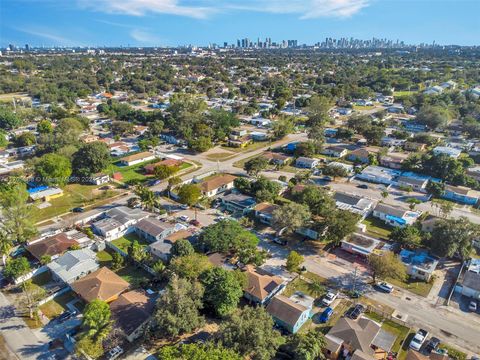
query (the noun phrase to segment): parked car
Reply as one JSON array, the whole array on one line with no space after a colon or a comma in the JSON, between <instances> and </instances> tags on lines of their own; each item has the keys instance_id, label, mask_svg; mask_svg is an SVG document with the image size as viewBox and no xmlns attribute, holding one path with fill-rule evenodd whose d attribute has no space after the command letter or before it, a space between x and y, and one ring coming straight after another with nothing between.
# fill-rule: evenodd
<instances>
[{"instance_id":1,"label":"parked car","mask_svg":"<svg viewBox=\"0 0 480 360\"><path fill-rule=\"evenodd\" d=\"M108 352L108 358L109 360L113 360L115 359L123 353L125 351L119 346L117 346L113 348Z\"/></svg>"},{"instance_id":2,"label":"parked car","mask_svg":"<svg viewBox=\"0 0 480 360\"><path fill-rule=\"evenodd\" d=\"M385 282L380 282L376 284L376 288L382 291L387 293L391 293L393 290L394 289L393 286Z\"/></svg>"},{"instance_id":3,"label":"parked car","mask_svg":"<svg viewBox=\"0 0 480 360\"><path fill-rule=\"evenodd\" d=\"M189 206L185 204L183 204L179 207L181 207L181 209L185 210L189 209Z\"/></svg>"},{"instance_id":4,"label":"parked car","mask_svg":"<svg viewBox=\"0 0 480 360\"><path fill-rule=\"evenodd\" d=\"M287 240L280 237L275 237L273 238L273 242L274 242L278 244L283 246L287 245Z\"/></svg>"},{"instance_id":5,"label":"parked car","mask_svg":"<svg viewBox=\"0 0 480 360\"><path fill-rule=\"evenodd\" d=\"M84 208L80 207L76 207L72 209L72 212L77 213L82 213L86 210Z\"/></svg>"},{"instance_id":6,"label":"parked car","mask_svg":"<svg viewBox=\"0 0 480 360\"><path fill-rule=\"evenodd\" d=\"M419 329L411 341L409 345L410 348L417 351L420 351L421 348L424 343L425 342L429 332L423 329Z\"/></svg>"},{"instance_id":7,"label":"parked car","mask_svg":"<svg viewBox=\"0 0 480 360\"><path fill-rule=\"evenodd\" d=\"M325 306L327 306L331 305L336 298L337 298L338 294L338 293L331 292L329 291L324 297L322 300L322 304Z\"/></svg>"},{"instance_id":8,"label":"parked car","mask_svg":"<svg viewBox=\"0 0 480 360\"><path fill-rule=\"evenodd\" d=\"M58 317L58 321L61 323L66 321L70 319L76 315L77 313L76 311L72 311L68 310L64 312Z\"/></svg>"},{"instance_id":9,"label":"parked car","mask_svg":"<svg viewBox=\"0 0 480 360\"><path fill-rule=\"evenodd\" d=\"M179 217L180 220L186 222L190 221L189 220L189 217L185 215L183 215Z\"/></svg>"},{"instance_id":10,"label":"parked car","mask_svg":"<svg viewBox=\"0 0 480 360\"><path fill-rule=\"evenodd\" d=\"M475 312L477 311L477 302L474 300L470 302L468 308L470 311Z\"/></svg>"},{"instance_id":11,"label":"parked car","mask_svg":"<svg viewBox=\"0 0 480 360\"><path fill-rule=\"evenodd\" d=\"M190 224L197 227L200 226L200 222L198 220L192 219L190 222Z\"/></svg>"},{"instance_id":12,"label":"parked car","mask_svg":"<svg viewBox=\"0 0 480 360\"><path fill-rule=\"evenodd\" d=\"M357 188L366 189L368 189L368 185L364 184L361 184L357 186Z\"/></svg>"},{"instance_id":13,"label":"parked car","mask_svg":"<svg viewBox=\"0 0 480 360\"><path fill-rule=\"evenodd\" d=\"M436 351L438 348L441 342L438 338L434 337L432 337L428 342L425 349L428 352Z\"/></svg>"},{"instance_id":14,"label":"parked car","mask_svg":"<svg viewBox=\"0 0 480 360\"><path fill-rule=\"evenodd\" d=\"M363 305L359 304L358 304L353 307L350 308L345 314L345 316L351 319L355 320L365 311L365 307Z\"/></svg>"},{"instance_id":15,"label":"parked car","mask_svg":"<svg viewBox=\"0 0 480 360\"><path fill-rule=\"evenodd\" d=\"M322 323L326 323L330 318L333 315L334 311L332 308L328 307L321 313L319 320Z\"/></svg>"}]
</instances>

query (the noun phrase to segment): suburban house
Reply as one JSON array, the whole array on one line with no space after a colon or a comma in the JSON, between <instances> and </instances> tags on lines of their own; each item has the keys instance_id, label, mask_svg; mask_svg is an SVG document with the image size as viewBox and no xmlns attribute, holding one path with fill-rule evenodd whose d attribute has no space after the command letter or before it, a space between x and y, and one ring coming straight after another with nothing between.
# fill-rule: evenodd
<instances>
[{"instance_id":1,"label":"suburban house","mask_svg":"<svg viewBox=\"0 0 480 360\"><path fill-rule=\"evenodd\" d=\"M465 272L457 284L456 283L455 291L460 294L469 297L473 299L480 300L480 259L470 259L466 267L467 267Z\"/></svg>"},{"instance_id":2,"label":"suburban house","mask_svg":"<svg viewBox=\"0 0 480 360\"><path fill-rule=\"evenodd\" d=\"M244 214L253 209L256 204L256 200L253 197L238 193L232 193L222 196L221 199L222 205L225 210L232 212L238 212Z\"/></svg>"},{"instance_id":3,"label":"suburban house","mask_svg":"<svg viewBox=\"0 0 480 360\"><path fill-rule=\"evenodd\" d=\"M386 358L396 339L396 336L381 328L381 325L376 322L365 317L361 317L357 320L353 320L346 317L342 317L337 322L329 331L326 336L327 342L327 358L336 360L339 354L342 358L347 358L359 360Z\"/></svg>"},{"instance_id":4,"label":"suburban house","mask_svg":"<svg viewBox=\"0 0 480 360\"><path fill-rule=\"evenodd\" d=\"M59 188L55 187L53 187L42 186L36 188L30 189L28 190L29 198L31 201L35 201L39 200L47 202L60 197L63 196L63 190Z\"/></svg>"},{"instance_id":5,"label":"suburban house","mask_svg":"<svg viewBox=\"0 0 480 360\"><path fill-rule=\"evenodd\" d=\"M404 249L400 252L399 256L402 262L406 265L407 273L411 278L418 279L428 282L431 278L438 264L438 260L428 255L428 252L424 250L411 251L406 249Z\"/></svg>"},{"instance_id":6,"label":"suburban house","mask_svg":"<svg viewBox=\"0 0 480 360\"><path fill-rule=\"evenodd\" d=\"M401 171L378 166L371 165L364 168L362 172L356 175L356 178L367 181L377 183L388 185L394 184L397 178L397 177L401 175Z\"/></svg>"},{"instance_id":7,"label":"suburban house","mask_svg":"<svg viewBox=\"0 0 480 360\"><path fill-rule=\"evenodd\" d=\"M90 176L89 183L95 185L101 185L110 182L110 176L107 174L101 173L97 173Z\"/></svg>"},{"instance_id":8,"label":"suburban house","mask_svg":"<svg viewBox=\"0 0 480 360\"><path fill-rule=\"evenodd\" d=\"M104 237L108 241L110 241L121 237L134 228L130 227L139 221L148 217L150 214L139 209L131 209L125 206L118 206L107 211L103 214L103 218L93 223L92 228L94 232Z\"/></svg>"},{"instance_id":9,"label":"suburban house","mask_svg":"<svg viewBox=\"0 0 480 360\"><path fill-rule=\"evenodd\" d=\"M331 146L327 147L320 152L324 155L325 155L339 158L344 156L348 153L347 149L343 146L335 145L337 146Z\"/></svg>"},{"instance_id":10,"label":"suburban house","mask_svg":"<svg viewBox=\"0 0 480 360\"><path fill-rule=\"evenodd\" d=\"M374 205L374 201L356 195L339 192L336 192L333 197L336 202L336 206L340 209L349 211L359 215L363 218L367 217L371 212Z\"/></svg>"},{"instance_id":11,"label":"suburban house","mask_svg":"<svg viewBox=\"0 0 480 360\"><path fill-rule=\"evenodd\" d=\"M99 299L106 302L111 302L117 299L119 295L129 288L130 284L105 266L97 270L78 280L71 284L71 288L84 300L88 303L94 300Z\"/></svg>"},{"instance_id":12,"label":"suburban house","mask_svg":"<svg viewBox=\"0 0 480 360\"><path fill-rule=\"evenodd\" d=\"M124 157L119 160L120 164L126 166L131 166L155 159L156 155L150 152L142 152L135 154Z\"/></svg>"},{"instance_id":13,"label":"suburban house","mask_svg":"<svg viewBox=\"0 0 480 360\"><path fill-rule=\"evenodd\" d=\"M449 156L449 157L457 159L460 155L462 151L458 149L450 147L442 146L437 146L432 150L434 155L439 155L444 154Z\"/></svg>"},{"instance_id":14,"label":"suburban house","mask_svg":"<svg viewBox=\"0 0 480 360\"><path fill-rule=\"evenodd\" d=\"M293 334L297 332L305 323L311 317L314 299L300 292L297 292L289 298L280 294L274 296L267 305L266 310L272 317L275 323Z\"/></svg>"},{"instance_id":15,"label":"suburban house","mask_svg":"<svg viewBox=\"0 0 480 360\"><path fill-rule=\"evenodd\" d=\"M270 226L272 225L272 221L273 211L279 207L278 205L272 204L265 202L261 202L263 203L258 204L254 207L255 217L261 222L265 224Z\"/></svg>"},{"instance_id":16,"label":"suburban house","mask_svg":"<svg viewBox=\"0 0 480 360\"><path fill-rule=\"evenodd\" d=\"M426 187L429 181L429 177L416 177L404 176L400 176L397 181L397 182L399 186L410 187L415 191L426 193L427 192Z\"/></svg>"},{"instance_id":17,"label":"suburban house","mask_svg":"<svg viewBox=\"0 0 480 360\"><path fill-rule=\"evenodd\" d=\"M401 209L384 204L380 203L375 207L373 212L373 216L382 220L387 224L392 226L399 227L403 227L407 225L412 225L417 219L421 213L408 210Z\"/></svg>"},{"instance_id":18,"label":"suburban house","mask_svg":"<svg viewBox=\"0 0 480 360\"><path fill-rule=\"evenodd\" d=\"M480 192L463 186L459 186L445 185L445 188L441 196L443 198L454 201L459 202L464 204L473 205L477 204L480 198Z\"/></svg>"},{"instance_id":19,"label":"suburban house","mask_svg":"<svg viewBox=\"0 0 480 360\"><path fill-rule=\"evenodd\" d=\"M354 233L349 236L341 241L341 248L346 251L350 253L364 257L368 256L374 253L383 247L384 243L379 240L362 234Z\"/></svg>"},{"instance_id":20,"label":"suburban house","mask_svg":"<svg viewBox=\"0 0 480 360\"><path fill-rule=\"evenodd\" d=\"M36 259L41 260L43 256L47 256L51 259L55 259L73 246L78 245L78 242L73 239L69 238L66 233L60 233L38 241L31 242L27 247L26 245L26 250L32 254Z\"/></svg>"},{"instance_id":21,"label":"suburban house","mask_svg":"<svg viewBox=\"0 0 480 360\"><path fill-rule=\"evenodd\" d=\"M143 334L143 332L148 323L155 308L155 298L144 291L145 290L134 290L122 293L118 298L110 303L110 307L115 327L120 329L128 341L132 342Z\"/></svg>"},{"instance_id":22,"label":"suburban house","mask_svg":"<svg viewBox=\"0 0 480 360\"><path fill-rule=\"evenodd\" d=\"M320 160L315 158L302 157L298 157L296 160L295 165L296 167L303 168L311 169L317 167L320 162Z\"/></svg>"},{"instance_id":23,"label":"suburban house","mask_svg":"<svg viewBox=\"0 0 480 360\"><path fill-rule=\"evenodd\" d=\"M426 144L408 141L404 144L404 150L409 151L420 152L425 150L426 146Z\"/></svg>"},{"instance_id":24,"label":"suburban house","mask_svg":"<svg viewBox=\"0 0 480 360\"><path fill-rule=\"evenodd\" d=\"M388 137L383 137L381 140L381 146L389 147L396 146L403 146L406 141L405 139L398 139L390 137L386 136Z\"/></svg>"},{"instance_id":25,"label":"suburban house","mask_svg":"<svg viewBox=\"0 0 480 360\"><path fill-rule=\"evenodd\" d=\"M402 163L406 160L408 156L407 154L395 153L391 153L387 155L385 155L380 157L380 164L383 166L393 169L401 169L402 167Z\"/></svg>"},{"instance_id":26,"label":"suburban house","mask_svg":"<svg viewBox=\"0 0 480 360\"><path fill-rule=\"evenodd\" d=\"M233 138L229 138L228 141L228 146L232 147L243 148L252 143L254 141L253 140L250 135L245 135L245 136Z\"/></svg>"},{"instance_id":27,"label":"suburban house","mask_svg":"<svg viewBox=\"0 0 480 360\"><path fill-rule=\"evenodd\" d=\"M84 248L84 249L69 251L51 262L47 266L51 272L54 279L69 284L98 269L99 265L96 259L96 254L88 248Z\"/></svg>"},{"instance_id":28,"label":"suburban house","mask_svg":"<svg viewBox=\"0 0 480 360\"><path fill-rule=\"evenodd\" d=\"M268 302L273 296L282 292L285 286L284 282L279 276L275 276L249 265L246 266L247 284L244 290L244 297L251 302L262 305Z\"/></svg>"},{"instance_id":29,"label":"suburban house","mask_svg":"<svg viewBox=\"0 0 480 360\"><path fill-rule=\"evenodd\" d=\"M144 239L151 243L165 239L169 235L185 227L180 224L172 224L149 217L141 220L134 225L134 231L139 237Z\"/></svg>"},{"instance_id":30,"label":"suburban house","mask_svg":"<svg viewBox=\"0 0 480 360\"><path fill-rule=\"evenodd\" d=\"M346 171L347 175L353 174L354 170L354 166L352 165L340 162L333 161L328 163L327 167L338 167L343 169Z\"/></svg>"},{"instance_id":31,"label":"suburban house","mask_svg":"<svg viewBox=\"0 0 480 360\"><path fill-rule=\"evenodd\" d=\"M432 232L437 222L441 220L441 218L434 216L430 214L423 220L421 224L422 226L421 230L424 232Z\"/></svg>"},{"instance_id":32,"label":"suburban house","mask_svg":"<svg viewBox=\"0 0 480 360\"><path fill-rule=\"evenodd\" d=\"M369 159L370 152L365 148L359 148L349 153L346 159L355 163L359 163L368 164L370 160Z\"/></svg>"},{"instance_id":33,"label":"suburban house","mask_svg":"<svg viewBox=\"0 0 480 360\"><path fill-rule=\"evenodd\" d=\"M266 152L262 154L262 156L269 160L270 163L277 165L285 165L289 163L292 159L292 157L278 153L270 152Z\"/></svg>"},{"instance_id":34,"label":"suburban house","mask_svg":"<svg viewBox=\"0 0 480 360\"><path fill-rule=\"evenodd\" d=\"M208 179L203 181L199 184L201 191L204 196L211 197L228 190L232 189L234 186L234 181L236 178L235 176L228 174L218 174L213 176Z\"/></svg>"}]
</instances>

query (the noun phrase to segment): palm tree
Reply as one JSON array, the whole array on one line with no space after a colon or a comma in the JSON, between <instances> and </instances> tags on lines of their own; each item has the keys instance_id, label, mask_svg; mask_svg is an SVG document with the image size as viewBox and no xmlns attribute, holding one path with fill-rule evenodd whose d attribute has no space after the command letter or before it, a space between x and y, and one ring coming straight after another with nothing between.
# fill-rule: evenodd
<instances>
[{"instance_id":1,"label":"palm tree","mask_svg":"<svg viewBox=\"0 0 480 360\"><path fill-rule=\"evenodd\" d=\"M320 297L324 292L325 294L325 287L321 281L317 279L313 279L311 283L308 284L308 287L310 291L315 297Z\"/></svg>"},{"instance_id":2,"label":"palm tree","mask_svg":"<svg viewBox=\"0 0 480 360\"><path fill-rule=\"evenodd\" d=\"M4 265L6 265L6 260L10 252L13 245L11 238L8 236L7 232L2 229L0 229L0 253L2 257L3 266Z\"/></svg>"}]
</instances>

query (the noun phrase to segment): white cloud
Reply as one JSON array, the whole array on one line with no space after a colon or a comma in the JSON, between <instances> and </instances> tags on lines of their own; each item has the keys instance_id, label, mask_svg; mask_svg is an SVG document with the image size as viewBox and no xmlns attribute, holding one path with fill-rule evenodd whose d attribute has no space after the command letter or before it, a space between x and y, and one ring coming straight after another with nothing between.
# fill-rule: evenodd
<instances>
[{"instance_id":1,"label":"white cloud","mask_svg":"<svg viewBox=\"0 0 480 360\"><path fill-rule=\"evenodd\" d=\"M307 19L325 17L332 17L343 18L350 17L357 13L362 9L370 5L371 0L230 0L226 2L225 7L234 10L265 12L283 14L297 14L303 19Z\"/></svg>"},{"instance_id":2,"label":"white cloud","mask_svg":"<svg viewBox=\"0 0 480 360\"><path fill-rule=\"evenodd\" d=\"M161 39L154 34L148 32L144 30L138 29L134 29L129 33L132 38L140 43L147 45L160 45L161 41Z\"/></svg>"},{"instance_id":3,"label":"white cloud","mask_svg":"<svg viewBox=\"0 0 480 360\"><path fill-rule=\"evenodd\" d=\"M170 14L198 18L205 18L216 10L214 8L198 6L185 6L181 5L179 0L77 0L80 6L98 11L116 14L121 14L137 16L143 16L152 13Z\"/></svg>"},{"instance_id":4,"label":"white cloud","mask_svg":"<svg viewBox=\"0 0 480 360\"><path fill-rule=\"evenodd\" d=\"M51 43L45 45L50 45L50 44L54 45L67 46L83 46L83 44L76 41L57 34L49 29L43 28L34 28L16 27L15 30L37 37L42 38L51 42Z\"/></svg>"}]
</instances>

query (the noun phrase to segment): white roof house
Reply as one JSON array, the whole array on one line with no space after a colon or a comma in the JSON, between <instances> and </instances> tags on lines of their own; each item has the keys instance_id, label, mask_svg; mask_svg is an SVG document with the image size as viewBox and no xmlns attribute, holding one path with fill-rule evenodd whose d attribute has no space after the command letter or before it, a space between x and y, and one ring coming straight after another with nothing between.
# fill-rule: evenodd
<instances>
[{"instance_id":1,"label":"white roof house","mask_svg":"<svg viewBox=\"0 0 480 360\"><path fill-rule=\"evenodd\" d=\"M99 265L96 259L96 254L88 248L70 251L48 264L47 266L50 270L55 278L69 284L98 269Z\"/></svg>"},{"instance_id":2,"label":"white roof house","mask_svg":"<svg viewBox=\"0 0 480 360\"><path fill-rule=\"evenodd\" d=\"M433 149L434 156L435 155L445 154L455 159L459 157L462 151L458 149L451 147L442 146L438 146Z\"/></svg>"}]
</instances>

